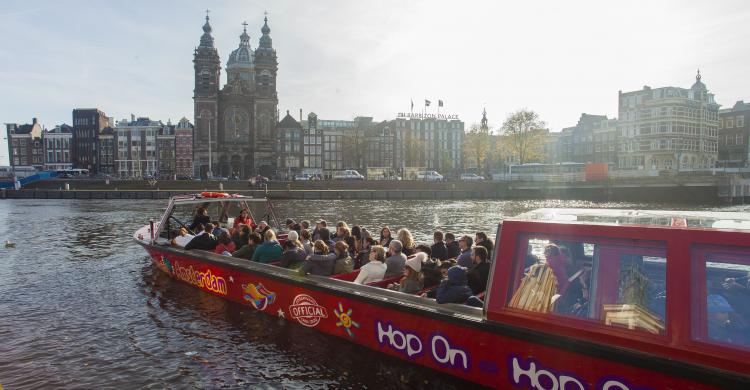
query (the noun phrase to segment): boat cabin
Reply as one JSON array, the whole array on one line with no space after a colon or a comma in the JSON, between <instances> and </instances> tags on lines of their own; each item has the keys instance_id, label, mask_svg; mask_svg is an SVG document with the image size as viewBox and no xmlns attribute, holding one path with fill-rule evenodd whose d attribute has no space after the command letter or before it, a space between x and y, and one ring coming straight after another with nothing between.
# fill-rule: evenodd
<instances>
[{"instance_id":1,"label":"boat cabin","mask_svg":"<svg viewBox=\"0 0 750 390\"><path fill-rule=\"evenodd\" d=\"M198 194L192 194L172 197L159 223L154 229L156 233L156 244L165 244L178 235L180 228L186 228L190 234L195 234L193 223L196 215L201 209L205 209L208 218L211 222L218 221L222 227L232 227L235 220L243 210L247 211L248 216L255 224L266 221L269 226L279 232L280 225L272 205L267 199L215 192L206 192Z\"/></svg>"},{"instance_id":2,"label":"boat cabin","mask_svg":"<svg viewBox=\"0 0 750 390\"><path fill-rule=\"evenodd\" d=\"M746 375L750 372L750 234L750 219L746 213L731 213L566 209L540 209L506 220L500 224L491 280L487 293L486 320L628 349L634 349L668 358L716 367Z\"/></svg>"}]
</instances>

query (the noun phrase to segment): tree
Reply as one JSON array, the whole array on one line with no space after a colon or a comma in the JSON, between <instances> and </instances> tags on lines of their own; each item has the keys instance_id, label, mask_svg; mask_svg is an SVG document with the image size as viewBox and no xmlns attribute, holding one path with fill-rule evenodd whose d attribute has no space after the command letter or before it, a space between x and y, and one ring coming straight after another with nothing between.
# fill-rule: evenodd
<instances>
[{"instance_id":1,"label":"tree","mask_svg":"<svg viewBox=\"0 0 750 390\"><path fill-rule=\"evenodd\" d=\"M463 150L466 161L472 160L480 173L483 169L485 160L489 151L491 144L491 135L488 127L475 124L473 124L470 128L469 132L465 134L463 145Z\"/></svg>"},{"instance_id":2,"label":"tree","mask_svg":"<svg viewBox=\"0 0 750 390\"><path fill-rule=\"evenodd\" d=\"M502 126L502 148L516 156L519 163L523 164L530 161L541 159L547 132L545 129L546 123L542 121L537 113L531 110L526 109L522 109L508 116Z\"/></svg>"}]
</instances>

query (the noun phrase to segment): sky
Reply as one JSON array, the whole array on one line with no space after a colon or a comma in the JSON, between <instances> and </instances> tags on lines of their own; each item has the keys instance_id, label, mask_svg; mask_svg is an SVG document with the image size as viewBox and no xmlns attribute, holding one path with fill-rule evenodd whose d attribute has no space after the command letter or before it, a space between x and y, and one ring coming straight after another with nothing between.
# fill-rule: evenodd
<instances>
[{"instance_id":1,"label":"sky","mask_svg":"<svg viewBox=\"0 0 750 390\"><path fill-rule=\"evenodd\" d=\"M243 21L247 21L253 49L258 45L264 12L268 12L269 24L279 63L277 83L280 113L314 112L322 119L351 119L357 116L371 116L378 121L392 119L400 112L409 112L411 99L420 111L426 98L434 103L427 111L435 114L437 99L445 101L441 113L458 114L468 127L479 120L486 107L490 126L497 130L508 115L522 107L536 111L554 132L575 125L582 112L617 117L618 92L665 86L691 87L699 67L705 84L724 108L739 100L750 100L750 78L747 71L750 60L750 3L739 1L489 1L164 1L4 0L0 18L0 120L4 123L30 123L35 116L45 128L71 122L72 108L96 107L118 120L134 115L175 122L184 116L192 120L193 50L199 43L206 9L210 10L214 38L222 63L222 85L227 78L223 68L230 52L238 46ZM3 131L0 165L8 165L8 152Z\"/></svg>"}]
</instances>

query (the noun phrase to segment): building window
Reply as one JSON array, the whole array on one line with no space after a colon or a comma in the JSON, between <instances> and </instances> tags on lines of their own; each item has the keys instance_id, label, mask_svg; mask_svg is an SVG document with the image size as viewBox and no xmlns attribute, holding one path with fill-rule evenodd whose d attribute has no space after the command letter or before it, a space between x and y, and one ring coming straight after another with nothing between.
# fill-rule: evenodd
<instances>
[{"instance_id":1,"label":"building window","mask_svg":"<svg viewBox=\"0 0 750 390\"><path fill-rule=\"evenodd\" d=\"M748 277L750 270L750 265L747 260L748 256L747 250L706 247L698 247L694 251L693 261L694 267L698 272L694 272L694 285L697 291L693 296L694 303L692 315L693 329L692 336L694 340L737 348L750 349L750 341L743 332L742 326L744 322L743 317L750 315L747 303L750 298L750 281Z\"/></svg>"},{"instance_id":2,"label":"building window","mask_svg":"<svg viewBox=\"0 0 750 390\"><path fill-rule=\"evenodd\" d=\"M582 327L590 328L615 327L632 331L656 334L665 334L666 274L666 248L663 242L632 242L609 240L600 242L596 239L573 240L569 237L558 237L554 235L527 236L524 240L529 252L522 252L515 260L516 273L515 290L507 304L512 309L537 312L533 314L547 317L553 323L555 315L579 320ZM563 281L546 294L534 294L535 283L546 282L555 284L557 280ZM632 321L635 315L640 321Z\"/></svg>"},{"instance_id":3,"label":"building window","mask_svg":"<svg viewBox=\"0 0 750 390\"><path fill-rule=\"evenodd\" d=\"M736 126L739 127L744 127L744 115L741 115L736 117Z\"/></svg>"},{"instance_id":4,"label":"building window","mask_svg":"<svg viewBox=\"0 0 750 390\"><path fill-rule=\"evenodd\" d=\"M733 118L726 118L725 123L725 127L728 128L733 128L734 126L734 122Z\"/></svg>"}]
</instances>

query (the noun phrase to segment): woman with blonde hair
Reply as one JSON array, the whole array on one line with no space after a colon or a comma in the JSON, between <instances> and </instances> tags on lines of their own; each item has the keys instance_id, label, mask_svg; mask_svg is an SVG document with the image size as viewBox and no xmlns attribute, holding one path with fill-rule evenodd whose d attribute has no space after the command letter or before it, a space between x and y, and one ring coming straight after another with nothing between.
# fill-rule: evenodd
<instances>
[{"instance_id":1,"label":"woman with blonde hair","mask_svg":"<svg viewBox=\"0 0 750 390\"><path fill-rule=\"evenodd\" d=\"M407 256L411 256L415 253L416 243L415 243L411 233L407 228L401 228L397 233L397 238L402 244L402 253Z\"/></svg>"},{"instance_id":2,"label":"woman with blonde hair","mask_svg":"<svg viewBox=\"0 0 750 390\"><path fill-rule=\"evenodd\" d=\"M254 252L251 260L263 263L269 263L281 259L282 253L282 249L276 238L276 234L272 229L268 229L264 234L264 241Z\"/></svg>"}]
</instances>

